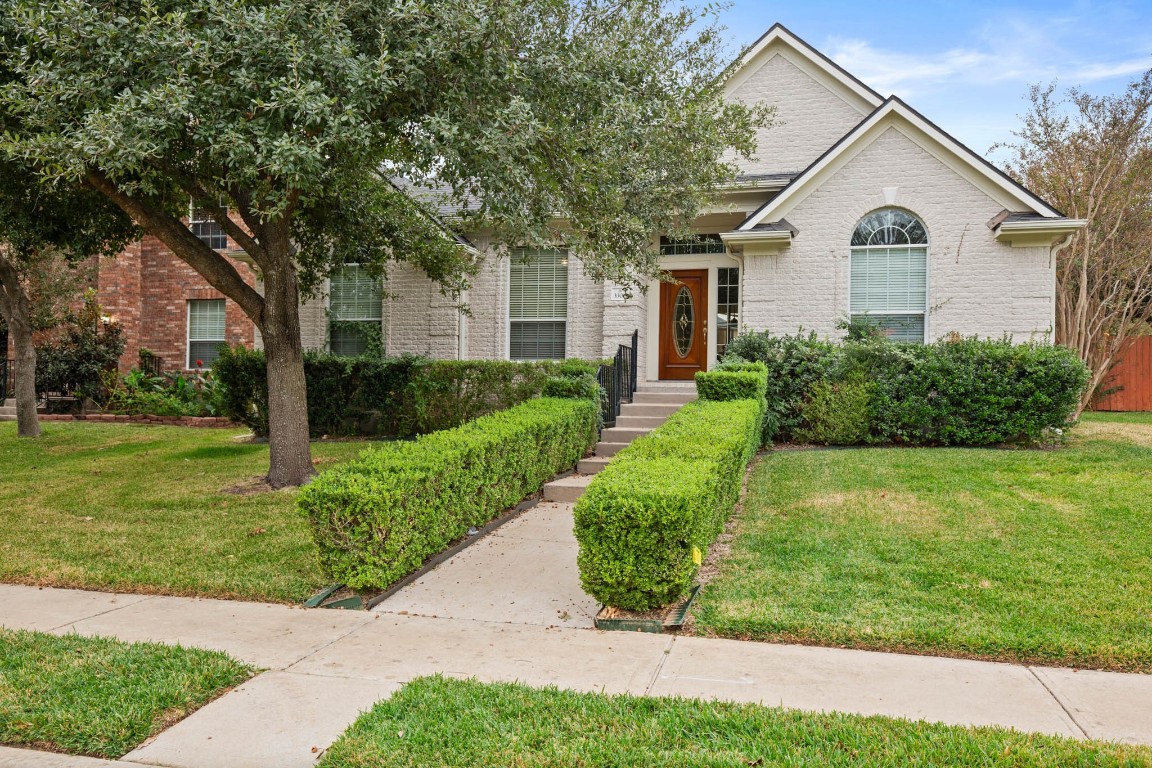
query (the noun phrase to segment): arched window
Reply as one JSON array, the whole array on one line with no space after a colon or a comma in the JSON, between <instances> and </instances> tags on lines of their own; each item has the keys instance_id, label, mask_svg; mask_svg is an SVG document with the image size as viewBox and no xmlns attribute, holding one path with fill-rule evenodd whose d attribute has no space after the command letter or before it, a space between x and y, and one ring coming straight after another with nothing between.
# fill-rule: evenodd
<instances>
[{"instance_id":1,"label":"arched window","mask_svg":"<svg viewBox=\"0 0 1152 768\"><path fill-rule=\"evenodd\" d=\"M928 242L925 228L918 218L900 209L889 208L872 212L858 222L851 239L851 284L850 313L853 319L870 322L893 340L911 342L924 342L925 336L927 249Z\"/></svg>"}]
</instances>

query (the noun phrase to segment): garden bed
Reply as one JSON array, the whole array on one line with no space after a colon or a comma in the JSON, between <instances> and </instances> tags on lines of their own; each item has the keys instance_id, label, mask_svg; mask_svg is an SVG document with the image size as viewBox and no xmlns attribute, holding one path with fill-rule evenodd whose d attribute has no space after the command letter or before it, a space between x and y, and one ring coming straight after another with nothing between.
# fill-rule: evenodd
<instances>
[{"instance_id":1,"label":"garden bed","mask_svg":"<svg viewBox=\"0 0 1152 768\"><path fill-rule=\"evenodd\" d=\"M85 414L81 415L61 414L43 414L38 417L42 421L86 421L104 423L152 424L170 426L179 426L205 428L233 428L239 425L235 422L223 417L165 416L143 415L109 414Z\"/></svg>"}]
</instances>

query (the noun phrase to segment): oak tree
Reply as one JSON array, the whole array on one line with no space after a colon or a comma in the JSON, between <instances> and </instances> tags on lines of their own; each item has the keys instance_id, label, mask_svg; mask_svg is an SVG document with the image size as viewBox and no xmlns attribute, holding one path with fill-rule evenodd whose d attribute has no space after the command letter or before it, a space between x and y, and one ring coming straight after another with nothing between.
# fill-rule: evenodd
<instances>
[{"instance_id":1,"label":"oak tree","mask_svg":"<svg viewBox=\"0 0 1152 768\"><path fill-rule=\"evenodd\" d=\"M410 193L413 184L442 189L447 200L465 209L463 226L485 228L502 244L564 243L593 277L633 283L658 273L653 234L685 231L717 185L736 173L730 161L753 152L754 127L767 119L764 110L722 102L727 57L712 12L661 0L49 0L8 0L3 54L17 77L0 92L0 108L20 116L20 127L3 138L0 150L53 178L84 182L113 202L243 309L260 331L268 361L271 464L268 480L276 487L304 482L311 475L298 302L318 290L326 276L346 262L364 264L383 277L395 262L416 264L453 296L465 287L479 257L443 231L432 203ZM247 285L227 258L192 235L182 220L190 199L216 219L259 272L260 290Z\"/></svg>"}]
</instances>

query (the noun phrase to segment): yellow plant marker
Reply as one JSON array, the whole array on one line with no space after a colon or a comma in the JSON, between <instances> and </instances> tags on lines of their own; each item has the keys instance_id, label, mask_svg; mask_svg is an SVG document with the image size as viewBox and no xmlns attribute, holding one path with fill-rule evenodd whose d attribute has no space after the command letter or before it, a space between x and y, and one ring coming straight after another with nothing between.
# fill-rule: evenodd
<instances>
[{"instance_id":1,"label":"yellow plant marker","mask_svg":"<svg viewBox=\"0 0 1152 768\"><path fill-rule=\"evenodd\" d=\"M698 566L702 564L702 555L701 550L697 547L693 547L692 551L692 555L693 563Z\"/></svg>"}]
</instances>

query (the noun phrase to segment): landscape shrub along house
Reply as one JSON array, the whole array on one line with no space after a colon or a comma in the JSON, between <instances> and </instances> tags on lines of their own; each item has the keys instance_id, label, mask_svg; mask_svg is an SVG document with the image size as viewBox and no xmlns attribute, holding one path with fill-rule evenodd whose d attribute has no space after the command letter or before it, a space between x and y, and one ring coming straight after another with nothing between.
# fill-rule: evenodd
<instances>
[{"instance_id":1,"label":"landscape shrub along house","mask_svg":"<svg viewBox=\"0 0 1152 768\"><path fill-rule=\"evenodd\" d=\"M321 296L303 304L302 339L306 348L355 355L377 338L388 355L410 353L440 359L529 360L610 356L638 330L640 380L687 379L722 358L728 343L742 327L792 334L801 328L836 338L838 320L867 315L898 340L933 341L948 333L1023 340L1043 337L1054 328L1054 253L1083 222L1068 219L897 98L885 98L783 27L775 25L743 55L725 85L726 98L775 106L777 123L759 133L757 160L744 164L713 207L694 223L700 237L683 243L653 236L664 268L679 282L653 283L637 295L586 279L577 260L562 250L502 251L480 233L462 233L486 258L464 299L466 313L421 272L405 266L392 269L385 287L353 265L332 279ZM141 347L156 353L167 370L210 365L221 341L260 346L250 321L152 239L146 239L100 273L100 301L125 328L124 370L135 364ZM192 211L189 226L240 262L244 258L215 223ZM437 190L423 190L445 220L451 222L454 211L437 199Z\"/></svg>"}]
</instances>

